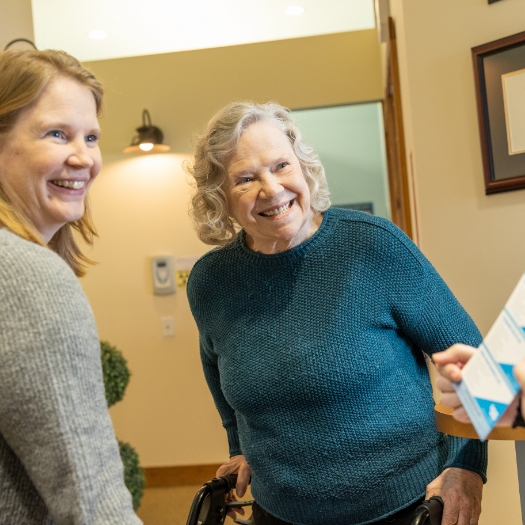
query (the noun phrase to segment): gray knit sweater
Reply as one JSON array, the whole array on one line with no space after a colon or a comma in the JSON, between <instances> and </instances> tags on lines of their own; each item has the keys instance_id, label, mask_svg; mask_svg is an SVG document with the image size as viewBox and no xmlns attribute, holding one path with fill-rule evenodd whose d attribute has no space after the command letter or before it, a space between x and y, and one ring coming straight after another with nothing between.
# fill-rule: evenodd
<instances>
[{"instance_id":1,"label":"gray knit sweater","mask_svg":"<svg viewBox=\"0 0 525 525\"><path fill-rule=\"evenodd\" d=\"M132 510L131 497L123 482L123 469L104 394L98 335L91 309L76 277L60 257L50 250L24 240L4 229L0 229L0 525L67 524L91 525L100 524L136 525L141 523Z\"/></svg>"}]
</instances>

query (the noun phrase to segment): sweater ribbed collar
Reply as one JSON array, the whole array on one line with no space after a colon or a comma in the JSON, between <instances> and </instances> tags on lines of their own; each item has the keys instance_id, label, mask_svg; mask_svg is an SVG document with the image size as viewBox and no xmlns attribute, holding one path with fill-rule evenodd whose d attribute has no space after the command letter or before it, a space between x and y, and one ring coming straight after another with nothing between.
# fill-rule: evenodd
<instances>
[{"instance_id":1,"label":"sweater ribbed collar","mask_svg":"<svg viewBox=\"0 0 525 525\"><path fill-rule=\"evenodd\" d=\"M308 254L319 248L326 240L337 222L336 212L332 209L329 209L323 213L323 219L317 231L309 238L299 245L280 253L272 254L263 254L255 251L248 247L246 240L246 232L242 229L237 236L236 240L232 243L232 247L239 249L243 252L243 255L252 259L254 263L281 264L293 263L308 256Z\"/></svg>"}]
</instances>

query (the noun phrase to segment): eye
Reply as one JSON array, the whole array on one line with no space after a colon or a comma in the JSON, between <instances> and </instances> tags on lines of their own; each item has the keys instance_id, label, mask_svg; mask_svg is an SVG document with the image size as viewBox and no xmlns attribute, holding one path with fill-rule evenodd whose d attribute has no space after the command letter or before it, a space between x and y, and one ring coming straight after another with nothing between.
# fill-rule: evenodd
<instances>
[{"instance_id":1,"label":"eye","mask_svg":"<svg viewBox=\"0 0 525 525\"><path fill-rule=\"evenodd\" d=\"M280 162L276 167L276 171L278 171L285 168L289 163L286 161L282 161L284 162Z\"/></svg>"},{"instance_id":2,"label":"eye","mask_svg":"<svg viewBox=\"0 0 525 525\"><path fill-rule=\"evenodd\" d=\"M251 177L245 176L244 177L240 177L238 178L236 183L239 184L244 184L250 182L252 180Z\"/></svg>"},{"instance_id":3,"label":"eye","mask_svg":"<svg viewBox=\"0 0 525 525\"><path fill-rule=\"evenodd\" d=\"M50 130L47 134L47 136L50 136L54 138L63 139L65 138L65 134L60 130Z\"/></svg>"},{"instance_id":4,"label":"eye","mask_svg":"<svg viewBox=\"0 0 525 525\"><path fill-rule=\"evenodd\" d=\"M98 143L99 139L100 139L100 135L96 134L91 134L86 137L86 142L95 144Z\"/></svg>"}]
</instances>

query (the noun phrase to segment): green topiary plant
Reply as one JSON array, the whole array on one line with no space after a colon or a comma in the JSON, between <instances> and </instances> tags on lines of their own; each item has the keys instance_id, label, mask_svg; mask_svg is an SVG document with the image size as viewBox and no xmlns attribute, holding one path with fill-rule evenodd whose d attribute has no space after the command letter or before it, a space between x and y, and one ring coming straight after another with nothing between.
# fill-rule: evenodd
<instances>
[{"instance_id":1,"label":"green topiary plant","mask_svg":"<svg viewBox=\"0 0 525 525\"><path fill-rule=\"evenodd\" d=\"M106 398L108 407L110 407L123 398L127 386L131 375L127 366L127 363L122 354L118 349L106 341L101 341L101 355Z\"/></svg>"},{"instance_id":2,"label":"green topiary plant","mask_svg":"<svg viewBox=\"0 0 525 525\"><path fill-rule=\"evenodd\" d=\"M118 349L106 341L101 341L101 355L104 383L107 403L109 407L120 401L123 397L131 375L127 366L127 363L122 354ZM133 506L135 510L139 507L144 492L145 480L144 472L139 463L139 456L133 447L128 443L118 441L120 453L124 468L124 477L125 483L132 496Z\"/></svg>"},{"instance_id":3,"label":"green topiary plant","mask_svg":"<svg viewBox=\"0 0 525 525\"><path fill-rule=\"evenodd\" d=\"M135 449L130 444L119 440L119 446L120 454L124 467L124 475L125 483L132 496L133 507L136 511L140 505L144 490L145 480L144 472L139 462L139 457Z\"/></svg>"}]
</instances>

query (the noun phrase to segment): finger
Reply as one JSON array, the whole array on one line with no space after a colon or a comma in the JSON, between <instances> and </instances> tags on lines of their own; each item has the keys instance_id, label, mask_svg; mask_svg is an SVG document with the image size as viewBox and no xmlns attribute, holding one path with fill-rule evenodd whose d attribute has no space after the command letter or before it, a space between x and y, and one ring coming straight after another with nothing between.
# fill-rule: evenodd
<instances>
[{"instance_id":1,"label":"finger","mask_svg":"<svg viewBox=\"0 0 525 525\"><path fill-rule=\"evenodd\" d=\"M455 392L453 385L451 381L442 376L438 376L437 380L436 381L436 385L439 390L444 393L451 393Z\"/></svg>"},{"instance_id":2,"label":"finger","mask_svg":"<svg viewBox=\"0 0 525 525\"><path fill-rule=\"evenodd\" d=\"M469 505L459 507L458 517L457 522L458 525L478 525L479 516L481 512L481 508L479 506L479 510L474 509Z\"/></svg>"},{"instance_id":3,"label":"finger","mask_svg":"<svg viewBox=\"0 0 525 525\"><path fill-rule=\"evenodd\" d=\"M225 501L228 502L237 501L237 499L235 495L233 490L229 490L231 491L227 493L225 497Z\"/></svg>"},{"instance_id":4,"label":"finger","mask_svg":"<svg viewBox=\"0 0 525 525\"><path fill-rule=\"evenodd\" d=\"M471 420L467 413L463 407L461 407L454 410L452 416L453 414L454 419L461 423L470 424Z\"/></svg>"},{"instance_id":5,"label":"finger","mask_svg":"<svg viewBox=\"0 0 525 525\"><path fill-rule=\"evenodd\" d=\"M217 478L218 477L237 473L239 466L241 462L240 456L234 456L228 461L219 467L216 473Z\"/></svg>"},{"instance_id":6,"label":"finger","mask_svg":"<svg viewBox=\"0 0 525 525\"><path fill-rule=\"evenodd\" d=\"M513 401L507 408L504 413L498 421L496 426L506 427L511 426L515 420L517 413L520 396L517 396Z\"/></svg>"},{"instance_id":7,"label":"finger","mask_svg":"<svg viewBox=\"0 0 525 525\"><path fill-rule=\"evenodd\" d=\"M441 525L459 525L458 518L459 520L458 511L455 505L448 505L445 503L443 510L442 520Z\"/></svg>"},{"instance_id":8,"label":"finger","mask_svg":"<svg viewBox=\"0 0 525 525\"><path fill-rule=\"evenodd\" d=\"M445 406L450 408L455 409L462 407L462 404L459 398L455 392L453 393L444 393L442 394L440 402Z\"/></svg>"},{"instance_id":9,"label":"finger","mask_svg":"<svg viewBox=\"0 0 525 525\"><path fill-rule=\"evenodd\" d=\"M229 474L236 473L230 464L224 464L218 469L216 473L216 477L224 476Z\"/></svg>"},{"instance_id":10,"label":"finger","mask_svg":"<svg viewBox=\"0 0 525 525\"><path fill-rule=\"evenodd\" d=\"M516 364L513 370L514 375L516 379L520 385L522 389L525 388L525 360L522 360Z\"/></svg>"},{"instance_id":11,"label":"finger","mask_svg":"<svg viewBox=\"0 0 525 525\"><path fill-rule=\"evenodd\" d=\"M432 359L435 363L439 365L454 364L460 363L461 364L466 364L468 361L476 351L476 349L470 346L462 344L456 344L448 349L442 352L435 353L432 355Z\"/></svg>"},{"instance_id":12,"label":"finger","mask_svg":"<svg viewBox=\"0 0 525 525\"><path fill-rule=\"evenodd\" d=\"M431 497L440 495L439 494L439 491L432 488L431 489L428 485L426 489L425 500L429 500Z\"/></svg>"},{"instance_id":13,"label":"finger","mask_svg":"<svg viewBox=\"0 0 525 525\"><path fill-rule=\"evenodd\" d=\"M234 507L230 509L229 509L227 513L230 516L234 519L236 519L238 514L242 516L246 515L245 514L245 511L243 507Z\"/></svg>"},{"instance_id":14,"label":"finger","mask_svg":"<svg viewBox=\"0 0 525 525\"><path fill-rule=\"evenodd\" d=\"M242 498L245 494L248 486L251 474L251 469L246 465L241 467L238 473L236 488L236 492L238 496Z\"/></svg>"},{"instance_id":15,"label":"finger","mask_svg":"<svg viewBox=\"0 0 525 525\"><path fill-rule=\"evenodd\" d=\"M457 383L457 382L461 381L462 377L462 372L460 367L456 364L443 364L445 365L436 364L436 367L440 375L449 381Z\"/></svg>"}]
</instances>

